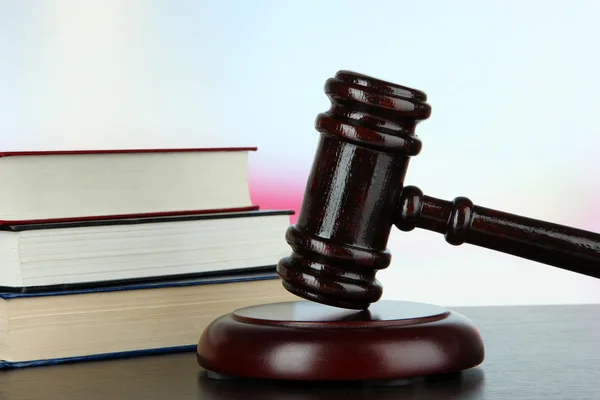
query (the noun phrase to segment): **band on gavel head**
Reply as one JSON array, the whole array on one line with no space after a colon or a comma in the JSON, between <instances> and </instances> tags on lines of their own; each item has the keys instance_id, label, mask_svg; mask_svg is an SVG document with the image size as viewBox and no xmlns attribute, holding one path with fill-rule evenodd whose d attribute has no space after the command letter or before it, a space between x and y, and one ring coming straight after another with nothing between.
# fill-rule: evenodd
<instances>
[{"instance_id":1,"label":"band on gavel head","mask_svg":"<svg viewBox=\"0 0 600 400\"><path fill-rule=\"evenodd\" d=\"M376 278L376 272L389 266L391 259L387 244L409 160L421 151L421 142L415 135L416 124L430 116L431 109L423 92L348 71L339 71L334 77L327 80L324 89L331 102L330 110L317 116L315 126L320 135L318 146L308 179L297 223L286 230L286 239L292 250L291 255L280 260L277 271L286 289L302 298L338 307L363 310L382 297L382 287Z\"/></svg>"}]
</instances>

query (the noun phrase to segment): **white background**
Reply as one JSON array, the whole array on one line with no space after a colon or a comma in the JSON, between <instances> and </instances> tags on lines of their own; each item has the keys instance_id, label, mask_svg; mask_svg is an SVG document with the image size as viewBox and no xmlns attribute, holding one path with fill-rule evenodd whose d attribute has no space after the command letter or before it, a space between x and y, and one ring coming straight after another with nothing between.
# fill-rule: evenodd
<instances>
[{"instance_id":1,"label":"white background","mask_svg":"<svg viewBox=\"0 0 600 400\"><path fill-rule=\"evenodd\" d=\"M350 69L426 91L433 109L432 117L420 125L417 132L425 144L422 153L411 161L406 183L419 185L428 195L449 199L464 194L480 205L600 232L600 122L599 116L600 70L600 2L592 1L417 2L413 1L160 1L124 0L84 1L69 0L25 1L0 0L0 150L38 150L80 148L198 147L220 145L257 145L260 151L251 158L253 171L272 184L294 181L302 188L311 164L317 139L313 126L315 115L329 107L322 90L324 81L340 69ZM600 298L600 281L525 260L468 245L452 247L438 234L414 230L410 233L394 232L389 241L394 263L380 275L387 298L425 301L451 305L597 302Z\"/></svg>"}]
</instances>

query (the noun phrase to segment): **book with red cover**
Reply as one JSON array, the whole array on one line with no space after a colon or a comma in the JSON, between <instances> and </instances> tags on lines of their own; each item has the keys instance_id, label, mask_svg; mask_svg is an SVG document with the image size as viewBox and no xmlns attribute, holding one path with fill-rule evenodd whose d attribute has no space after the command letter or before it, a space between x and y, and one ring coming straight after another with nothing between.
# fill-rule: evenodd
<instances>
[{"instance_id":1,"label":"book with red cover","mask_svg":"<svg viewBox=\"0 0 600 400\"><path fill-rule=\"evenodd\" d=\"M250 211L259 208L251 202L248 184L247 167L249 152L256 151L257 147L229 147L225 148L198 148L35 151L7 152L0 153L0 223L10 225L67 221L100 220L126 218Z\"/></svg>"},{"instance_id":2,"label":"book with red cover","mask_svg":"<svg viewBox=\"0 0 600 400\"><path fill-rule=\"evenodd\" d=\"M289 255L290 249L285 239L285 232L290 223L291 210L256 210L252 211L120 219L5 225L0 227L0 289L6 291L23 292L80 287L96 287L129 282L157 281L179 277L188 277L262 269L272 267L282 258Z\"/></svg>"}]
</instances>

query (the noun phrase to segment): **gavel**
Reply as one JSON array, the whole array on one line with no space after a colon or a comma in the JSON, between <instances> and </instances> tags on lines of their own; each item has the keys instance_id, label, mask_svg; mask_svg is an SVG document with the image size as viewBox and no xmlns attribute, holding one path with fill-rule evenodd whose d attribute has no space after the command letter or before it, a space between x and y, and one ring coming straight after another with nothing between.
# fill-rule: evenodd
<instances>
[{"instance_id":1,"label":"gavel","mask_svg":"<svg viewBox=\"0 0 600 400\"><path fill-rule=\"evenodd\" d=\"M415 134L416 126L432 114L424 92L349 71L341 71L325 82L325 91L332 103L329 110L317 116L315 126L320 135L317 150L307 182L297 222L284 232L292 253L278 261L276 271L286 291L300 298L295 301L263 304L241 308L217 318L203 331L197 347L197 362L216 380L236 377L318 381L358 380L403 382L416 377L453 373L478 366L483 362L485 353L483 340L476 326L464 315L437 305L404 301L380 300L383 289L375 274L390 265L392 256L386 246L392 227L408 232L417 227L443 234L451 245L469 243L594 277L600 278L600 234L476 206L466 196L447 201L424 195L418 187L404 185L409 159L421 152L421 142Z\"/></svg>"},{"instance_id":2,"label":"gavel","mask_svg":"<svg viewBox=\"0 0 600 400\"><path fill-rule=\"evenodd\" d=\"M334 77L327 80L324 89L331 102L330 110L317 116L315 125L320 137L297 222L287 229L285 236L293 254L280 260L276 271L288 291L302 298L331 306L350 309L366 309L381 298L383 289L375 273L390 266L391 258L387 245L392 226L404 231L420 228L443 234L450 245L472 244L600 279L600 234L478 206L465 196L449 201L427 196L416 186L403 186L410 158L420 154L422 143L414 133L418 123L430 117L431 109L424 92L350 71L339 71Z\"/></svg>"}]
</instances>

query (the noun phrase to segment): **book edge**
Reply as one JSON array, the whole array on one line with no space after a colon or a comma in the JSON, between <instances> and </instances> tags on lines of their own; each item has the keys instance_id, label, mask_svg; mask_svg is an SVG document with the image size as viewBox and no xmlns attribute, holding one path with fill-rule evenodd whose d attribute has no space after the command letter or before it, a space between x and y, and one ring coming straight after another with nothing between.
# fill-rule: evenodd
<instances>
[{"instance_id":1,"label":"book edge","mask_svg":"<svg viewBox=\"0 0 600 400\"><path fill-rule=\"evenodd\" d=\"M24 221L21 223L8 222L0 221L0 231L18 232L30 230L55 229L66 228L99 226L122 225L128 225L153 223L190 221L216 219L237 218L267 216L294 215L295 211L290 209L272 210L260 210L258 206L254 206L250 208L230 209L222 209L209 212L202 211L198 212L181 212L117 215L113 217L103 218L89 217L69 219L54 219Z\"/></svg>"},{"instance_id":2,"label":"book edge","mask_svg":"<svg viewBox=\"0 0 600 400\"><path fill-rule=\"evenodd\" d=\"M135 357L167 354L171 354L196 351L197 344L191 344L189 345L184 345L168 347L133 350L129 350L118 352L95 354L88 355L49 359L43 359L27 361L12 361L0 360L0 370L5 369L11 369L37 367L79 362L88 361L96 361L131 358Z\"/></svg>"},{"instance_id":3,"label":"book edge","mask_svg":"<svg viewBox=\"0 0 600 400\"><path fill-rule=\"evenodd\" d=\"M169 279L169 277L163 277L166 279L152 281L132 282L122 284L109 282L105 285L94 286L90 287L79 287L63 290L59 289L43 291L22 292L0 292L0 300L7 301L15 299L41 297L75 295L91 293L105 293L125 291L159 289L164 288L197 286L270 280L275 280L280 279L276 271L276 265L262 267L263 269L256 271L250 271L243 273L228 274L227 272L217 275L212 275L180 279ZM270 269L267 271L263 270L266 268Z\"/></svg>"},{"instance_id":4,"label":"book edge","mask_svg":"<svg viewBox=\"0 0 600 400\"><path fill-rule=\"evenodd\" d=\"M259 211L260 209L259 204L250 206L233 208L209 209L159 212L148 213L120 214L58 218L19 220L0 220L0 229L9 230L24 230L23 228L18 229L17 226L36 225L73 224L80 224L88 222L92 225L105 225L109 222L131 220L143 222L149 222L152 220L164 220L169 217L183 217L206 216L220 215L235 214Z\"/></svg>"},{"instance_id":5,"label":"book edge","mask_svg":"<svg viewBox=\"0 0 600 400\"><path fill-rule=\"evenodd\" d=\"M276 268L276 264L268 264L237 268L206 271L188 273L151 276L143 276L131 278L88 281L82 282L50 284L46 285L34 285L26 286L20 285L8 286L0 285L0 300L3 294L30 294L50 292L67 292L76 290L91 291L116 286L133 286L154 285L158 283L180 282L185 281L204 280L213 277L219 278L240 276L249 274L253 274L257 276L263 273L268 273L272 274Z\"/></svg>"},{"instance_id":6,"label":"book edge","mask_svg":"<svg viewBox=\"0 0 600 400\"><path fill-rule=\"evenodd\" d=\"M64 150L34 151L14 151L0 152L0 157L21 156L63 155L82 155L105 154L131 154L154 153L166 153L203 152L228 152L257 151L258 147L208 147L204 148L149 148L145 149L141 148L131 149L104 149L86 150L82 149Z\"/></svg>"}]
</instances>

